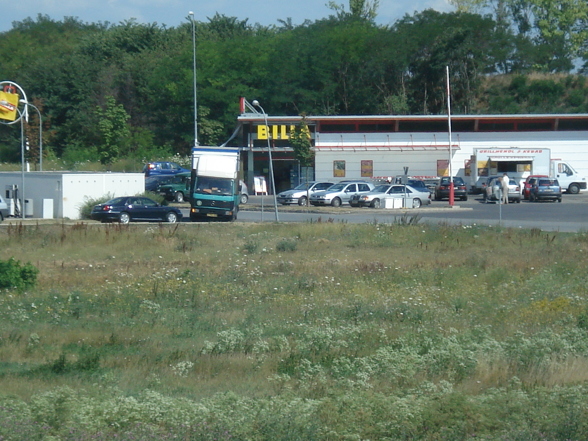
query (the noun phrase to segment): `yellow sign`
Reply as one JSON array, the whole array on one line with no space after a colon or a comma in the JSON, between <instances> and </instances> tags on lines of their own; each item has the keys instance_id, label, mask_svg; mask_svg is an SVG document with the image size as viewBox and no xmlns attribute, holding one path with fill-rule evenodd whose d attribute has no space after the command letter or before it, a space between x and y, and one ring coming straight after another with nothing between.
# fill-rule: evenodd
<instances>
[{"instance_id":1,"label":"yellow sign","mask_svg":"<svg viewBox=\"0 0 588 441\"><path fill-rule=\"evenodd\" d=\"M261 125L257 125L257 139L263 140L267 140L269 135L271 139L278 140L285 140L289 139L289 134L296 129L294 125L273 125L269 126ZM311 133L308 133L309 138Z\"/></svg>"},{"instance_id":2,"label":"yellow sign","mask_svg":"<svg viewBox=\"0 0 588 441\"><path fill-rule=\"evenodd\" d=\"M4 91L0 91L0 119L11 121L15 121L16 117L19 100L19 95L15 93L12 93Z\"/></svg>"}]
</instances>

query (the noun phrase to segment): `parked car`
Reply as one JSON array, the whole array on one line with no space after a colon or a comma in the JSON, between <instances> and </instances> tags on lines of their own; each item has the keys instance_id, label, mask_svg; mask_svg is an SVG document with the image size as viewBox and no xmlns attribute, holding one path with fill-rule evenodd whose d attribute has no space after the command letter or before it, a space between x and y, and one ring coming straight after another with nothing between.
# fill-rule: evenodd
<instances>
[{"instance_id":1,"label":"parked car","mask_svg":"<svg viewBox=\"0 0 588 441\"><path fill-rule=\"evenodd\" d=\"M385 198L395 197L396 198L407 198L407 206L414 208L419 208L423 205L427 205L431 203L431 194L427 188L422 189L418 189L408 185L395 185L385 184L377 186L374 190L367 193L354 195L349 202L351 206L362 207L370 207L378 209L382 207Z\"/></svg>"},{"instance_id":2,"label":"parked car","mask_svg":"<svg viewBox=\"0 0 588 441\"><path fill-rule=\"evenodd\" d=\"M135 196L124 196L112 199L104 203L95 205L91 213L91 218L103 222L111 222L115 221L123 224L127 224L131 221L164 221L170 223L174 223L182 219L182 212L176 207L165 206L157 203L150 198Z\"/></svg>"},{"instance_id":3,"label":"parked car","mask_svg":"<svg viewBox=\"0 0 588 441\"><path fill-rule=\"evenodd\" d=\"M159 191L160 186L164 185L168 183L172 182L174 175L154 175L152 176L145 177L145 191L148 191L156 193Z\"/></svg>"},{"instance_id":4,"label":"parked car","mask_svg":"<svg viewBox=\"0 0 588 441\"><path fill-rule=\"evenodd\" d=\"M191 173L178 173L169 180L163 182L166 182L158 185L158 191L166 200L173 201L180 203L184 202L189 196L189 186Z\"/></svg>"},{"instance_id":5,"label":"parked car","mask_svg":"<svg viewBox=\"0 0 588 441\"><path fill-rule=\"evenodd\" d=\"M548 178L548 176L546 175L531 175L529 176L528 176L523 184L522 192L522 196L524 200L528 200L531 188L535 183L538 178Z\"/></svg>"},{"instance_id":6,"label":"parked car","mask_svg":"<svg viewBox=\"0 0 588 441\"><path fill-rule=\"evenodd\" d=\"M543 200L551 200L555 202L556 200L561 203L562 201L562 189L557 179L547 178L538 178L531 188L529 195L529 200L532 202Z\"/></svg>"},{"instance_id":7,"label":"parked car","mask_svg":"<svg viewBox=\"0 0 588 441\"><path fill-rule=\"evenodd\" d=\"M330 205L337 207L349 202L350 198L355 194L360 193L367 193L375 188L372 183L363 181L342 181L325 190L318 191L311 195L309 200L310 204L315 206L322 205Z\"/></svg>"},{"instance_id":8,"label":"parked car","mask_svg":"<svg viewBox=\"0 0 588 441\"><path fill-rule=\"evenodd\" d=\"M428 186L426 185L425 181L424 181L420 179L409 179L407 183L409 186L419 191L431 193Z\"/></svg>"},{"instance_id":9,"label":"parked car","mask_svg":"<svg viewBox=\"0 0 588 441\"><path fill-rule=\"evenodd\" d=\"M502 190L500 178L499 176L492 176L487 178L487 181L484 189L483 196L484 202L499 202L502 195ZM520 186L517 180L513 179L509 179L508 201L512 202L521 203L521 193Z\"/></svg>"},{"instance_id":10,"label":"parked car","mask_svg":"<svg viewBox=\"0 0 588 441\"><path fill-rule=\"evenodd\" d=\"M164 161L159 161L157 162L151 162L145 165L143 169L143 172L147 178L147 176L160 175L174 175L180 173L185 173L191 171L182 167L176 162Z\"/></svg>"},{"instance_id":11,"label":"parked car","mask_svg":"<svg viewBox=\"0 0 588 441\"><path fill-rule=\"evenodd\" d=\"M239 181L240 195L240 204L246 204L248 201L249 196L247 184L242 180Z\"/></svg>"},{"instance_id":12,"label":"parked car","mask_svg":"<svg viewBox=\"0 0 588 441\"><path fill-rule=\"evenodd\" d=\"M439 182L435 188L434 196L436 201L439 201L443 199L449 199L450 187L450 177L446 176L441 177ZM461 177L453 177L454 191L454 198L463 200L467 201L468 198L467 187L465 183Z\"/></svg>"},{"instance_id":13,"label":"parked car","mask_svg":"<svg viewBox=\"0 0 588 441\"><path fill-rule=\"evenodd\" d=\"M334 185L332 182L322 181L311 181L299 185L292 189L281 192L277 195L277 200L281 205L296 204L303 206L307 204L307 197L318 191L326 190Z\"/></svg>"},{"instance_id":14,"label":"parked car","mask_svg":"<svg viewBox=\"0 0 588 441\"><path fill-rule=\"evenodd\" d=\"M0 221L2 221L7 217L9 216L9 209L6 201L0 195Z\"/></svg>"}]
</instances>

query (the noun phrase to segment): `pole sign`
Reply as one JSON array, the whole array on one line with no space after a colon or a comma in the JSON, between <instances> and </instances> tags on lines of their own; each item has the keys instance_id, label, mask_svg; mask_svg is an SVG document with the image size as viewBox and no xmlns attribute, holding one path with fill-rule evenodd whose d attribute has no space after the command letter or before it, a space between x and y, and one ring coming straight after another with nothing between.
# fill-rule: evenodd
<instances>
[{"instance_id":1,"label":"pole sign","mask_svg":"<svg viewBox=\"0 0 588 441\"><path fill-rule=\"evenodd\" d=\"M17 109L19 102L19 96L16 89L13 85L7 84L3 88L0 92L0 119L11 121L15 121L17 114Z\"/></svg>"}]
</instances>

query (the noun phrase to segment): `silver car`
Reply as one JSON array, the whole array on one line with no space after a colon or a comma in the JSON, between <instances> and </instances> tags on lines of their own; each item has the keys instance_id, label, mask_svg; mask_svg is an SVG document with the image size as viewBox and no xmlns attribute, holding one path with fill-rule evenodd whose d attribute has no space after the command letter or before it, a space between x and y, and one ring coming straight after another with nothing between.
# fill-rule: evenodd
<instances>
[{"instance_id":1,"label":"silver car","mask_svg":"<svg viewBox=\"0 0 588 441\"><path fill-rule=\"evenodd\" d=\"M362 181L342 181L325 190L316 192L310 196L310 204L315 206L322 205L331 205L334 207L338 207L349 202L352 196L359 193L367 193L375 188L373 183Z\"/></svg>"},{"instance_id":2,"label":"silver car","mask_svg":"<svg viewBox=\"0 0 588 441\"><path fill-rule=\"evenodd\" d=\"M5 200L0 195L0 221L2 221L7 217L9 216L9 209L7 204Z\"/></svg>"},{"instance_id":3,"label":"silver car","mask_svg":"<svg viewBox=\"0 0 588 441\"><path fill-rule=\"evenodd\" d=\"M383 206L384 199L389 198L406 198L405 206L409 206L413 208L419 208L423 205L429 205L431 202L431 195L427 188L423 190L415 188L409 185L395 185L386 184L376 187L374 190L367 193L354 196L350 202L351 206L379 208Z\"/></svg>"},{"instance_id":4,"label":"silver car","mask_svg":"<svg viewBox=\"0 0 588 441\"><path fill-rule=\"evenodd\" d=\"M332 186L333 182L321 181L313 181L301 184L292 189L281 192L277 195L277 201L281 204L285 205L292 204L297 204L301 206L307 205L307 197L318 191L326 190Z\"/></svg>"},{"instance_id":5,"label":"silver car","mask_svg":"<svg viewBox=\"0 0 588 441\"><path fill-rule=\"evenodd\" d=\"M484 202L499 202L502 191L501 183L499 177L500 176L492 176L487 178L487 181L484 189L483 196ZM520 186L517 179L509 178L508 202L513 202L520 203L522 198Z\"/></svg>"}]
</instances>

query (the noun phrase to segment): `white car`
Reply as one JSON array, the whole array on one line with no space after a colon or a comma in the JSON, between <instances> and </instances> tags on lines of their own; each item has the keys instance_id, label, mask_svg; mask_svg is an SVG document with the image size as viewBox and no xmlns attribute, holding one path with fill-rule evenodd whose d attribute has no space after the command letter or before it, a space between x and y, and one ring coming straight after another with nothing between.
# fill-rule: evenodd
<instances>
[{"instance_id":1,"label":"white car","mask_svg":"<svg viewBox=\"0 0 588 441\"><path fill-rule=\"evenodd\" d=\"M381 208L384 203L384 199L392 197L397 198L406 198L405 207L419 208L423 205L429 205L431 202L431 195L427 188L423 190L415 188L409 185L395 185L386 184L376 187L374 190L364 194L355 195L350 201L350 206L364 207Z\"/></svg>"},{"instance_id":2,"label":"white car","mask_svg":"<svg viewBox=\"0 0 588 441\"><path fill-rule=\"evenodd\" d=\"M303 206L307 204L307 197L318 191L326 190L332 186L333 182L319 181L313 181L301 184L292 189L281 192L277 195L277 200L281 205L296 204Z\"/></svg>"}]
</instances>

